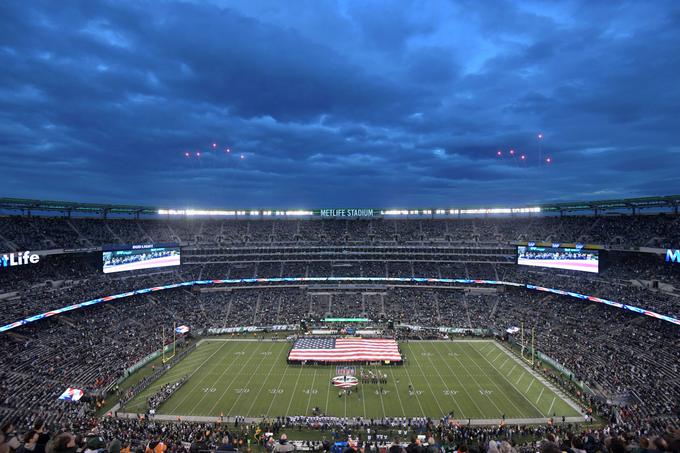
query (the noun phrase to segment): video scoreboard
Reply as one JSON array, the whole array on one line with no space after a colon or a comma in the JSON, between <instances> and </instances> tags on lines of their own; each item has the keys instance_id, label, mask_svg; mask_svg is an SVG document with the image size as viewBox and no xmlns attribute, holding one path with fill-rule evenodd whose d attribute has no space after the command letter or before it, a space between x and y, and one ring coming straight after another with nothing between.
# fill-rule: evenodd
<instances>
[{"instance_id":1,"label":"video scoreboard","mask_svg":"<svg viewBox=\"0 0 680 453\"><path fill-rule=\"evenodd\" d=\"M552 244L549 246L537 245L530 243L527 245L521 245L517 247L517 264L520 265L571 270L595 273L599 273L599 250L595 249L588 249L578 245L571 247L563 247L558 244Z\"/></svg>"},{"instance_id":2,"label":"video scoreboard","mask_svg":"<svg viewBox=\"0 0 680 453\"><path fill-rule=\"evenodd\" d=\"M104 273L111 273L135 270L175 266L181 265L181 250L179 244L172 243L170 244L133 244L104 246L102 256Z\"/></svg>"}]
</instances>

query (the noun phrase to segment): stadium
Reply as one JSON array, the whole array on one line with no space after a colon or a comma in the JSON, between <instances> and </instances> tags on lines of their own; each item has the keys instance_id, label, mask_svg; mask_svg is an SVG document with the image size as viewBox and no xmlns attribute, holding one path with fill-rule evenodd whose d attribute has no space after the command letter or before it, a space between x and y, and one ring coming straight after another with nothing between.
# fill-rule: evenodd
<instances>
[{"instance_id":1,"label":"stadium","mask_svg":"<svg viewBox=\"0 0 680 453\"><path fill-rule=\"evenodd\" d=\"M410 0L61 0L0 0L0 453L497 453L680 453L680 83L680 1Z\"/></svg>"},{"instance_id":2,"label":"stadium","mask_svg":"<svg viewBox=\"0 0 680 453\"><path fill-rule=\"evenodd\" d=\"M2 249L22 259L4 259L16 265L3 268L2 415L5 420L44 420L52 426L77 424L98 416L104 432L126 428L126 442L143 442L145 432L163 422L170 424L242 424L244 437L292 426L304 427L310 440L321 441L314 433L339 428L386 433L428 429L445 437L447 430L486 429L495 433L508 427L538 432L574 424L613 424L650 430L678 426L680 343L676 286L680 275L676 258L679 196L537 206L526 214L433 214L437 209L385 214L376 208L367 216L320 215L321 210L285 215L188 215L158 208L8 199L0 200ZM570 267L571 260L597 262L596 272ZM545 263L524 263L528 247L543 251L535 255Z\"/></svg>"}]
</instances>

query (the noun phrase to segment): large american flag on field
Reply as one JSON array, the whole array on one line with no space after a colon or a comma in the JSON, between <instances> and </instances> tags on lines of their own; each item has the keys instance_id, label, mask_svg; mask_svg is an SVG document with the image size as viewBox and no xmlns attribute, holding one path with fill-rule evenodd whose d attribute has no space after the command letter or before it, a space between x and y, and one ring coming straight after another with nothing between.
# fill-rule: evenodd
<instances>
[{"instance_id":1,"label":"large american flag on field","mask_svg":"<svg viewBox=\"0 0 680 453\"><path fill-rule=\"evenodd\" d=\"M357 361L382 361L401 362L402 358L396 341L391 339L333 338L302 338L295 342L289 354L289 360L296 361L350 362Z\"/></svg>"}]
</instances>

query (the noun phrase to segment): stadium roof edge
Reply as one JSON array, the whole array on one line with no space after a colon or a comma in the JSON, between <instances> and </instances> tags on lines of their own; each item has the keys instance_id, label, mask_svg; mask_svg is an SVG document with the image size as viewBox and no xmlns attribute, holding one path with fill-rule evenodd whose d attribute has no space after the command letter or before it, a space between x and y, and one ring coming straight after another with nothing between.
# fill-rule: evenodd
<instances>
[{"instance_id":1,"label":"stadium roof edge","mask_svg":"<svg viewBox=\"0 0 680 453\"><path fill-rule=\"evenodd\" d=\"M0 198L0 210L34 211L81 212L79 213L104 214L109 213L132 214L157 214L157 208L146 206L125 205L117 204L86 203L76 202L26 199L18 198Z\"/></svg>"},{"instance_id":2,"label":"stadium roof edge","mask_svg":"<svg viewBox=\"0 0 680 453\"><path fill-rule=\"evenodd\" d=\"M20 211L24 213L30 213L36 211L71 213L80 213L105 216L109 214L140 215L158 215L159 208L150 206L115 204L91 203L31 199L15 198L0 198L0 211ZM544 212L553 213L558 212L589 211L595 212L620 209L629 209L634 211L638 209L661 208L673 209L676 213L680 204L680 195L666 195L668 196L647 197L601 200L546 203L536 205ZM319 208L310 212L319 212ZM432 213L437 208L431 208ZM247 210L243 212L251 212Z\"/></svg>"}]
</instances>

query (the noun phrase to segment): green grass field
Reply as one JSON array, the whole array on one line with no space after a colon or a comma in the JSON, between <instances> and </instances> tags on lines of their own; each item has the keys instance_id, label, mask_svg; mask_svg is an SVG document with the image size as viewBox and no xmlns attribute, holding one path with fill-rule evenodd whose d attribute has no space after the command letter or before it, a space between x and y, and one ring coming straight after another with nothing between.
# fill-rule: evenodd
<instances>
[{"instance_id":1,"label":"green grass field","mask_svg":"<svg viewBox=\"0 0 680 453\"><path fill-rule=\"evenodd\" d=\"M379 367L389 376L381 396L378 384L365 384L349 397L338 397L338 389L329 384L336 371L335 366L288 366L286 360L290 343L265 341L208 340L201 343L196 350L128 404L123 412L145 412L146 398L156 392L161 385L176 381L185 375L190 375L189 381L158 409L157 413L175 416L202 416L214 419L221 414L254 417L288 415L311 415L312 408L316 406L330 416L357 416L373 418L426 416L437 418L453 410L457 418L498 420L504 413L508 419L544 419L553 414L570 417L580 416L579 412L541 382L514 357L492 341L420 342L401 343L400 347L407 365ZM410 397L408 390L410 382L416 393Z\"/></svg>"}]
</instances>

